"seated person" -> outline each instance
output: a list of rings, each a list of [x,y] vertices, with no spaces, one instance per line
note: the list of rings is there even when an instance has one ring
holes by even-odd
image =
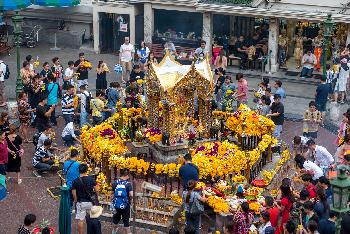
[[[240,69],[245,69],[247,60],[247,55],[248,49],[244,40],[244,36],[240,36],[238,42],[237,40],[235,47],[236,45],[236,51],[237,51],[236,55],[241,58],[241,62]]]
[[[138,94],[139,90],[138,83],[137,85],[137,80],[135,79],[130,79],[130,85],[126,87],[126,91],[125,89],[126,95],[128,97],[134,97]]]
[[[130,80],[136,80],[136,81],[140,79],[144,80],[145,74],[142,70],[141,72],[141,68],[139,64],[135,64],[132,71],[130,75]]]
[[[301,78],[305,78],[306,77],[311,78],[313,73],[314,67],[317,63],[316,55],[312,54],[311,50],[308,50],[306,54],[302,57],[302,61],[303,67],[301,73]]]
[[[74,130],[74,125],[72,121],[65,126],[62,132],[62,135],[61,135],[64,142],[64,145],[68,147],[73,146],[75,145],[75,141],[81,143],[77,136],[78,134],[79,136],[79,132]]]
[[[122,108],[127,108],[128,109],[133,107],[132,100],[132,99],[133,98],[129,97],[125,99],[125,103],[123,104]]]
[[[226,94],[228,90],[231,90],[233,92],[235,91],[235,87],[233,83],[231,82],[231,78],[230,76],[226,76],[225,78],[225,82],[222,84],[221,88],[222,94]]]
[[[32,164],[35,169],[37,169],[37,171],[32,172],[38,177],[40,177],[39,173],[47,171],[53,171],[58,169],[54,166],[53,155],[50,151],[52,145],[52,141],[51,139],[47,139],[44,141],[44,145],[37,149],[32,160]]]

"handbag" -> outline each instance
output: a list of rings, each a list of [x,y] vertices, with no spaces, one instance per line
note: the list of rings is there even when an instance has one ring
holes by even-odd
[[[92,192],[94,193],[90,193],[87,189],[86,186],[81,177],[79,177],[79,179],[83,186],[84,191],[87,193],[90,198],[93,205],[97,206],[99,205],[99,201],[97,195],[95,191]]]
[[[22,157],[24,154],[24,149],[22,148],[18,149],[8,137],[10,144],[11,142],[11,145],[15,148],[16,152],[16,156],[18,157]]]
[[[189,208],[189,214],[194,215],[201,215],[204,211],[204,206],[201,202],[201,201],[194,197],[192,203],[190,203]]]

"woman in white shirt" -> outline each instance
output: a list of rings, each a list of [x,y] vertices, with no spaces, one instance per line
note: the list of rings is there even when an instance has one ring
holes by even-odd
[[[149,54],[150,52],[149,48],[147,47],[144,41],[141,41],[140,44],[139,49],[137,51],[138,58],[140,62],[141,68],[142,72],[143,71],[146,63],[147,63]]]

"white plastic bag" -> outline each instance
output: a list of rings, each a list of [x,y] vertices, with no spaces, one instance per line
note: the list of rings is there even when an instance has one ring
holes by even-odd
[[[330,105],[330,119],[333,121],[338,121],[340,116],[340,109],[338,104],[336,103],[338,102],[331,102]]]

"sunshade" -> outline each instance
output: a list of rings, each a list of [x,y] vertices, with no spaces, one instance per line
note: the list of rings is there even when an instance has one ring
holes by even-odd
[[[31,0],[0,0],[0,11],[8,11],[19,10],[28,7],[30,4],[31,6]]]

